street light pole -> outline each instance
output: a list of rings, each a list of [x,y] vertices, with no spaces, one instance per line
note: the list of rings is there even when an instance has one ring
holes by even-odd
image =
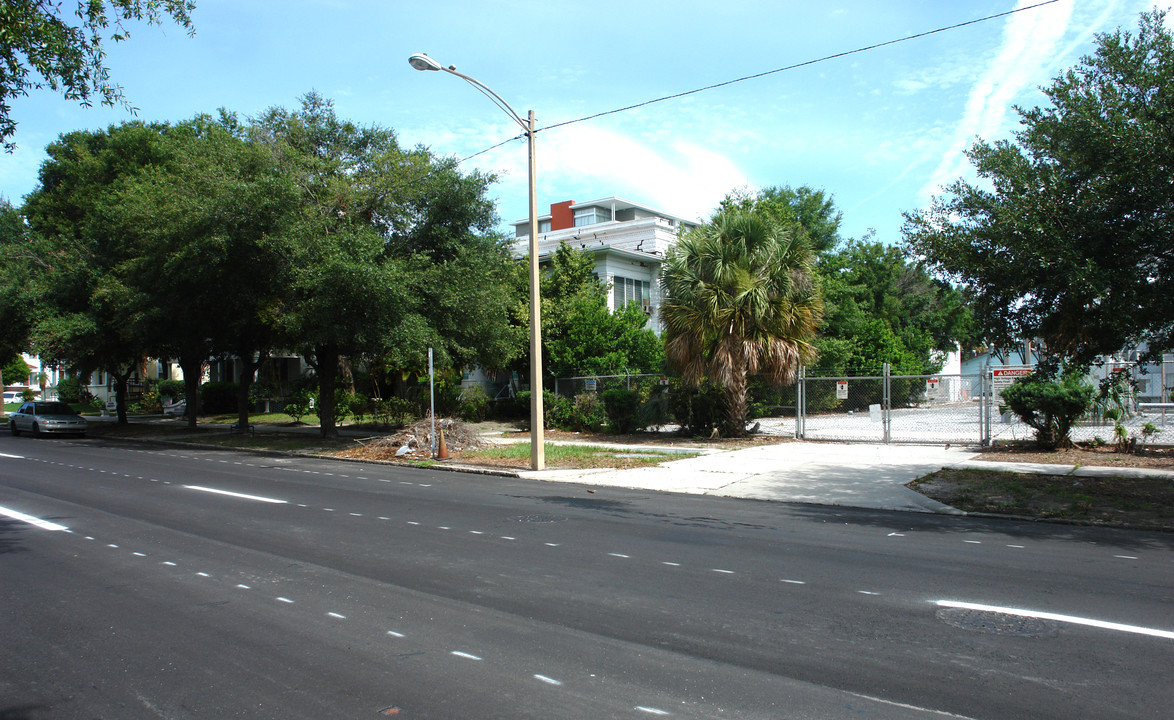
[[[531,466],[533,470],[542,470],[545,466],[543,401],[539,258],[538,252],[536,170],[535,147],[536,124],[534,111],[530,110],[525,120],[496,93],[477,80],[456,70],[454,66],[445,67],[424,53],[417,53],[409,56],[409,64],[415,69],[423,71],[444,71],[461,78],[483,93],[521,127],[528,139],[529,217],[530,334],[531,396],[530,420],[531,434]]]

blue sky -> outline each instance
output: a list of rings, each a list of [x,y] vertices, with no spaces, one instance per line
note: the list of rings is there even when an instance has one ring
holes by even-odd
[[[331,99],[343,119],[394,128],[404,145],[424,144],[440,155],[467,157],[518,134],[518,128],[484,97],[454,75],[412,70],[407,56],[422,51],[490,86],[522,115],[534,108],[539,128],[1035,4],[1041,0],[927,0],[663,2],[597,0],[591,3],[528,0],[399,2],[391,0],[197,0],[194,38],[175,26],[133,27],[130,41],[108,46],[108,66],[143,120],[178,121],[223,107],[247,117],[273,106],[296,107],[300,96],[313,89]],[[1154,6],[1152,0],[1063,0],[1014,15],[538,133],[539,206],[616,195],[691,219],[705,219],[730,190],[808,185],[832,194],[843,215],[843,236],[899,242],[902,212],[924,207],[941,186],[970,172],[962,152],[975,138],[1004,139],[1018,126],[1012,105],[1033,106],[1046,102],[1038,88],[1092,50],[1095,33],[1136,28],[1138,15]],[[34,188],[45,147],[61,133],[133,119],[122,109],[83,108],[45,90],[12,102],[19,150],[0,157],[0,194],[15,203]],[[518,139],[464,164],[499,175],[492,190],[504,225],[527,216],[526,144]]]

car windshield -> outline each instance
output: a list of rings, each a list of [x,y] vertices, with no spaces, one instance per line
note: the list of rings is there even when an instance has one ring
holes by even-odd
[[[71,407],[64,403],[54,402],[48,403],[36,403],[34,413],[41,415],[71,415],[75,414]]]

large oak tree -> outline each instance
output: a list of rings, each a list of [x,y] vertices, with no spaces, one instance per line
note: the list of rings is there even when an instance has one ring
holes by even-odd
[[[906,246],[938,272],[965,285],[988,342],[1007,348],[1027,338],[1040,339],[1050,359],[1080,365],[1131,346],[1146,344],[1152,355],[1171,348],[1174,340],[1174,112],[1174,45],[1159,10],[1142,15],[1137,33],[1118,31],[1097,36],[1096,51],[1043,89],[1050,103],[1044,107],[1018,110],[1022,126],[1013,141],[977,142],[968,153],[981,181],[956,181],[925,210],[907,214],[904,231]]]

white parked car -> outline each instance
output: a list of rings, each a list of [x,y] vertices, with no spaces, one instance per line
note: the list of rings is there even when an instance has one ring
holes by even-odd
[[[15,436],[26,430],[36,436],[47,434],[74,434],[85,435],[88,429],[87,421],[79,415],[67,403],[48,401],[32,401],[22,404],[18,411],[9,415],[9,423],[11,434]]]
[[[21,402],[23,401],[23,395],[21,391],[3,391],[3,403],[6,404]]]

